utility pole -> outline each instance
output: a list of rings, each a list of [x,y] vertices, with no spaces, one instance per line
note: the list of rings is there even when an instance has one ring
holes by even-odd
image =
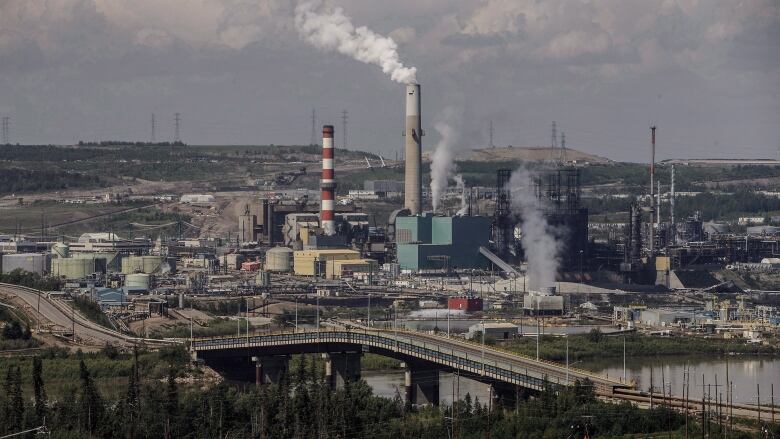
[[[561,135],[561,164],[565,164],[566,162],[566,137],[564,132],[562,130]]]
[[[155,144],[156,140],[156,123],[155,114],[151,112],[151,129],[150,142]]]
[[[654,125],[650,127],[651,131],[651,150],[650,173],[650,202],[651,206],[650,209],[651,219],[650,223],[649,242],[650,258],[654,257],[655,236],[655,232],[654,228],[656,211],[654,207],[655,202],[654,193],[655,187],[654,189],[655,155],[656,126]]]
[[[493,142],[494,131],[493,126],[493,122],[491,119],[489,122],[489,146],[491,149],[495,148],[494,141]]]
[[[555,160],[554,157],[555,151],[558,147],[557,140],[557,128],[556,123],[554,120],[551,125],[551,133],[550,156],[550,160],[551,162]]]
[[[348,142],[347,133],[348,113],[346,109],[342,111],[342,124],[343,148],[347,150],[347,140]]]
[[[180,126],[181,122],[180,113],[176,111],[174,119],[174,142],[180,142]]]
[[[675,209],[675,168],[673,163],[671,166],[670,199],[670,229],[671,237],[670,241],[672,245],[676,243],[676,236]]]

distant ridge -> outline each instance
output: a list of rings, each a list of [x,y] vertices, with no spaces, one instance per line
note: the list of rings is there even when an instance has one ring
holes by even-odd
[[[497,147],[495,148],[476,149],[458,154],[458,159],[463,160],[469,160],[489,162],[502,161],[529,161],[534,162],[557,161],[560,157],[560,149],[555,149],[548,147]],[[576,150],[567,148],[565,151],[565,159],[567,162],[574,161],[604,164],[615,163],[611,160],[606,158]]]

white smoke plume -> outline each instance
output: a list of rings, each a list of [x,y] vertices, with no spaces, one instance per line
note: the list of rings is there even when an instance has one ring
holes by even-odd
[[[442,115],[441,120],[435,123],[434,127],[439,134],[440,138],[434,149],[431,159],[430,169],[431,179],[430,185],[432,198],[433,212],[437,211],[443,194],[447,187],[450,179],[453,178],[457,170],[454,160],[455,154],[454,150],[457,139],[457,133],[455,127],[460,125],[459,120],[459,113],[455,107],[446,107]]]
[[[558,238],[559,232],[549,225],[544,215],[534,190],[534,181],[537,175],[525,168],[518,168],[512,175],[509,182],[512,212],[520,219],[521,237],[521,243],[528,265],[529,289],[538,291],[543,287],[555,286],[555,280],[560,264],[562,245]]]
[[[468,214],[468,206],[466,192],[465,182],[461,174],[456,174],[453,178],[459,191],[461,192],[461,205],[460,209],[456,213],[457,216],[462,216]]]
[[[295,26],[302,39],[322,50],[329,51],[336,51],[364,63],[377,65],[394,81],[401,83],[416,83],[416,67],[406,67],[400,60],[397,49],[397,45],[392,38],[380,35],[364,26],[356,27],[352,24],[350,17],[345,15],[342,8],[336,7],[329,13],[321,11],[322,3],[318,0],[301,2],[295,9]]]

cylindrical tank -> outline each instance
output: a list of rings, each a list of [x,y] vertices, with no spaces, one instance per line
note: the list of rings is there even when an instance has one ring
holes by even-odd
[[[89,276],[96,272],[96,262],[94,259],[80,258],[56,258],[52,260],[52,267],[51,272],[53,276],[60,277],[64,277],[67,279],[81,279]]]
[[[69,258],[70,249],[68,245],[63,243],[57,243],[52,246],[52,253],[54,257],[61,258]]]
[[[143,266],[143,273],[150,274],[154,273],[158,271],[163,260],[163,258],[159,256],[142,256]]]
[[[151,284],[151,277],[149,274],[141,273],[135,274],[130,274],[125,277],[125,286],[129,288],[134,288],[149,289]]]
[[[292,268],[292,264],[293,250],[287,247],[276,247],[266,251],[266,259],[265,270],[272,272],[289,272]]]

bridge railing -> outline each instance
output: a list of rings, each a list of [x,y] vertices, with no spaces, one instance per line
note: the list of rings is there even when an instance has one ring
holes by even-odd
[[[483,344],[472,340],[464,339],[454,339],[445,335],[439,334],[422,333],[417,331],[404,329],[396,330],[400,333],[410,334],[419,337],[433,338],[454,344],[466,344],[473,348],[483,349],[501,356],[518,357],[526,361],[539,363],[554,368],[565,374],[567,368],[565,364],[543,359],[537,359],[528,355],[509,350]],[[625,383],[619,380],[615,381],[587,370],[576,368],[569,366],[568,369],[569,374],[584,376],[594,380],[607,380],[626,385],[633,386],[633,382]],[[380,328],[372,328],[369,330],[388,332],[392,332],[395,330]]]
[[[193,347],[196,351],[203,350],[245,348],[297,344],[346,342],[378,347],[429,360],[451,367],[514,382],[536,388],[552,382],[551,378],[570,384],[579,379],[588,378],[601,388],[611,389],[625,384],[574,369],[568,370],[555,362],[541,362],[485,346],[485,353],[490,356],[482,359],[481,351],[482,345],[471,342],[466,342],[404,330],[378,330],[363,328],[322,328],[318,331],[290,330],[241,336],[215,337],[197,339],[193,341]],[[519,360],[525,361],[525,365],[515,363]],[[471,349],[470,353],[462,350],[465,348]],[[529,371],[537,375],[532,377]]]

